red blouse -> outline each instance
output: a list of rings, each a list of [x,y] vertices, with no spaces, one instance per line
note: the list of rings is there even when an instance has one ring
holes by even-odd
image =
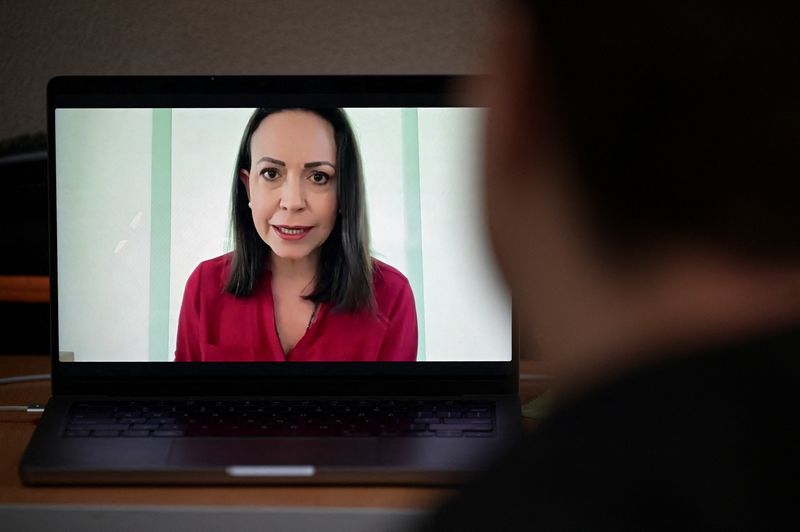
[[[196,268],[187,281],[179,318],[175,361],[303,361],[416,361],[418,334],[414,298],[407,278],[393,267],[373,259],[373,277],[376,312],[333,312],[328,304],[320,304],[314,322],[288,354],[284,353],[276,330],[271,284],[271,272],[267,272],[250,296],[240,298],[224,291],[232,255],[227,254],[203,262]]]

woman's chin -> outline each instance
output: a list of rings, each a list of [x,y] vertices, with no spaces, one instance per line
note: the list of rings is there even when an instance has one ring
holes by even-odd
[[[293,246],[301,249],[292,249],[283,243],[275,245],[270,245],[270,247],[274,256],[281,259],[294,260],[299,260],[307,258],[310,254],[309,250],[304,247],[306,246]]]

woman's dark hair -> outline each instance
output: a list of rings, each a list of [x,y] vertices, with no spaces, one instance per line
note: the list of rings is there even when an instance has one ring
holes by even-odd
[[[225,290],[238,297],[250,296],[268,266],[269,248],[257,233],[248,204],[247,191],[239,176],[240,170],[251,168],[251,139],[254,132],[265,118],[277,112],[295,110],[311,112],[329,122],[333,128],[336,148],[336,194],[339,213],[331,233],[321,247],[315,289],[305,298],[316,303],[326,302],[338,311],[353,311],[373,308],[372,260],[369,254],[369,231],[366,211],[364,186],[360,156],[355,136],[343,109],[331,108],[312,109],[304,108],[257,108],[249,120],[241,141],[234,171],[231,198],[231,210],[234,247],[230,271]]]

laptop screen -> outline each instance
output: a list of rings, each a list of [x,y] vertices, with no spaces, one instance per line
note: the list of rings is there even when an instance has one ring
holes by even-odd
[[[318,106],[318,101],[296,102],[282,110],[230,105],[132,107],[80,104],[54,107],[58,324],[57,348],[61,362],[278,362],[510,362],[512,353],[511,301],[494,268],[484,226],[478,181],[480,126],[486,111],[479,108],[431,106]],[[365,270],[369,275],[369,294],[357,289]],[[342,151],[342,143],[351,140],[351,151]],[[366,246],[359,255],[358,238]],[[309,284],[309,268],[317,268]]]

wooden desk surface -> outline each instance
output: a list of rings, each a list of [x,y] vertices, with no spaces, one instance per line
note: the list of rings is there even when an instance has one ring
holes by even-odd
[[[365,508],[390,508],[423,510],[434,506],[453,493],[453,489],[443,488],[404,486],[347,486],[325,487],[301,486],[266,487],[262,486],[242,487],[30,487],[22,485],[18,473],[18,464],[39,418],[38,414],[0,412],[0,504],[54,504],[199,505],[296,507],[301,506]],[[4,385],[0,385],[0,405],[19,404],[45,403],[50,395],[50,381],[42,381]],[[0,377],[44,373],[50,370],[49,357],[40,355],[0,356]],[[524,380],[520,384],[520,395],[523,403],[540,395],[547,387],[545,382]],[[542,365],[534,361],[523,361],[521,365],[521,373],[542,373]],[[525,427],[532,428],[534,424],[526,420]]]

